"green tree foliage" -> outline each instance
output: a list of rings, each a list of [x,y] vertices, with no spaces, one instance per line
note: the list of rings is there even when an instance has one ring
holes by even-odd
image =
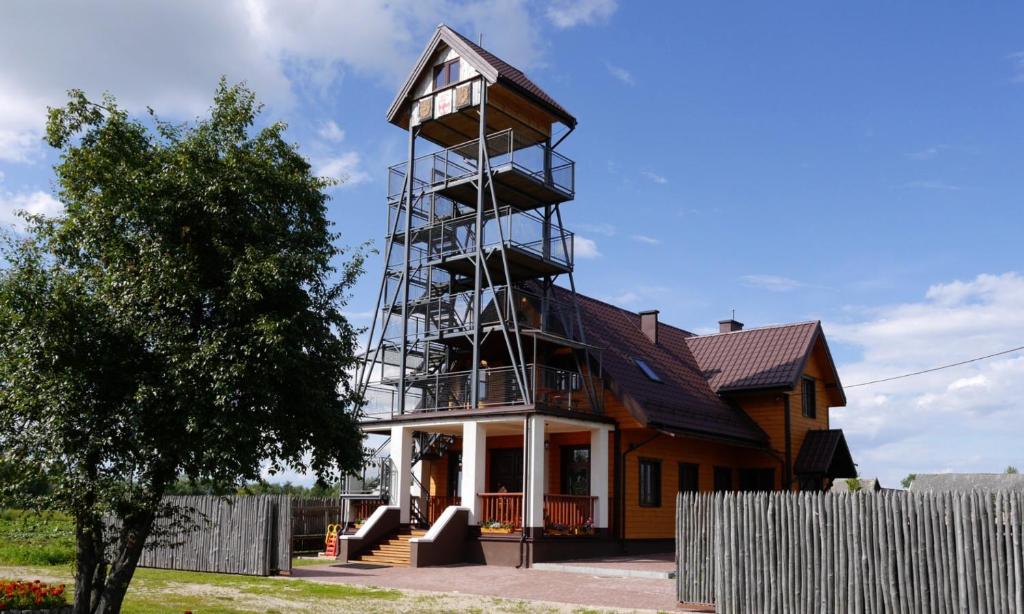
[[[209,116],[186,125],[131,118],[110,96],[98,103],[73,90],[66,106],[49,110],[46,141],[61,152],[55,171],[65,214],[53,219],[32,218],[25,237],[9,237],[0,274],[0,451],[4,465],[23,468],[27,481],[46,475],[47,493],[33,493],[35,505],[71,514],[76,528],[76,613],[117,612],[155,518],[170,513],[160,502],[182,475],[194,482],[236,485],[260,479],[261,468],[309,470],[329,484],[361,463],[361,444],[354,393],[347,375],[354,363],[355,332],[340,311],[363,265],[363,253],[340,250],[325,218],[327,181],[314,176],[307,161],[285,140],[283,124],[254,128],[260,109],[249,89],[221,83]],[[0,486],[11,497],[31,485],[16,477]],[[121,528],[104,533],[105,518]]]
[[[1005,470],[1005,474],[1019,474],[1019,471],[1017,467],[1010,465]]]
[[[914,480],[916,479],[917,475],[912,473],[907,475],[902,481],[901,479],[901,484],[904,489],[909,489]]]

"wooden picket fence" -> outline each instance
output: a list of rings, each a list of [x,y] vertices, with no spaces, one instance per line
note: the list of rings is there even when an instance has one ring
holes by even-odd
[[[179,511],[173,519],[157,520],[158,534],[150,539],[140,558],[139,566],[156,568],[267,576],[274,572],[291,572],[291,503],[288,495],[258,495],[254,496],[179,496],[165,498]]]
[[[898,491],[871,494],[781,493],[680,494],[677,499],[677,588],[680,602],[714,604],[718,613],[777,612],[894,612],[907,613],[1014,612],[1024,614],[1024,493],[910,493]]]

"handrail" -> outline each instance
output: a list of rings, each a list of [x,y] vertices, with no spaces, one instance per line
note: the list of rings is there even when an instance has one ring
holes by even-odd
[[[597,496],[583,495],[544,494],[544,508],[545,528],[554,531],[574,532],[579,531],[588,531],[592,529],[597,500]]]
[[[522,526],[523,493],[481,493],[477,495],[481,500],[481,507],[480,518],[485,529],[489,525],[500,525],[500,527],[515,530],[521,530]]]

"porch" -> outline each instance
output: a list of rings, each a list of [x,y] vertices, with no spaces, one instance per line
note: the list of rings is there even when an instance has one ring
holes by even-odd
[[[445,560],[472,561],[516,565],[524,548],[550,559],[561,544],[578,543],[589,538],[603,542],[609,531],[610,509],[610,443],[613,426],[606,420],[560,417],[525,410],[519,414],[489,417],[457,418],[394,422],[388,426],[363,424],[365,431],[390,434],[389,455],[391,468],[388,509],[394,511],[394,525],[430,528],[424,540],[412,540],[413,551],[421,541],[445,542],[447,550],[463,550]],[[567,547],[564,558],[578,557],[594,548]],[[463,538],[444,538],[443,533],[454,531]],[[451,529],[447,524],[462,524],[462,529]],[[416,555],[409,558],[416,567]]]

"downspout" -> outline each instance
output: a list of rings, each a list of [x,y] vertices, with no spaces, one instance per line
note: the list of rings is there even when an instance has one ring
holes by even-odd
[[[529,481],[529,462],[530,456],[528,447],[530,439],[530,424],[529,415],[524,418],[524,434],[523,447],[524,453],[523,476],[523,485],[522,489],[523,503],[522,508],[521,535],[519,547],[519,561],[515,569],[523,568],[525,559],[525,550],[527,523],[527,508]]]
[[[631,453],[662,436],[661,431],[656,433],[638,444],[630,444],[629,449],[622,453],[621,458],[621,466],[622,470],[619,477],[620,509],[621,510],[620,517],[621,520],[620,533],[621,546],[624,553],[626,550],[626,516],[625,473],[626,457]]]
[[[792,451],[791,428],[791,417],[790,394],[783,394],[784,420],[784,467],[783,469],[784,487],[786,491],[792,491]]]

